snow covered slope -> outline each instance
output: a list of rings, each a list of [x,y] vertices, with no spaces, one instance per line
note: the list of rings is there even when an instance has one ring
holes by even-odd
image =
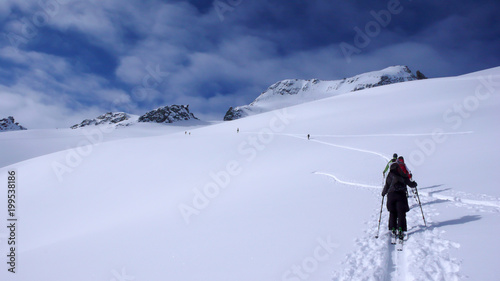
[[[112,124],[104,124],[96,126],[92,125],[82,127],[78,129],[37,129],[25,131],[13,131],[0,134],[0,167],[2,167],[33,158],[60,151],[71,149],[75,151],[80,147],[84,147],[89,144],[96,145],[107,142],[131,138],[138,138],[150,136],[158,136],[181,132],[191,131],[207,124],[198,120],[191,120],[170,124],[142,123],[135,123],[134,126],[125,127]]]
[[[0,169],[4,198],[0,202],[0,210],[7,212],[7,172],[16,171],[16,214],[16,275],[7,271],[8,239],[13,235],[7,227],[0,228],[0,253],[4,260],[0,269],[0,280],[181,280],[185,281],[218,280],[489,280],[500,273],[497,263],[500,242],[496,237],[500,227],[500,191],[494,173],[498,169],[500,130],[495,124],[500,114],[500,67],[472,75],[407,82],[362,90],[353,95],[340,95],[215,125],[170,134],[87,144],[13,164]],[[382,169],[393,152],[404,155],[418,185],[427,227],[423,223],[418,205],[410,198],[411,210],[408,214],[409,236],[403,252],[396,252],[389,243],[386,229],[387,213],[384,208],[380,238],[375,240],[381,201]],[[18,141],[14,139],[2,141],[12,151],[19,150]]]
[[[300,104],[306,102],[374,87],[402,82],[417,80],[417,76],[406,66],[393,66],[382,70],[370,72],[339,80],[331,81],[324,81],[316,79],[309,80],[293,79],[283,80],[272,85],[250,104],[229,109],[224,118],[225,121],[233,120],[251,115]]]

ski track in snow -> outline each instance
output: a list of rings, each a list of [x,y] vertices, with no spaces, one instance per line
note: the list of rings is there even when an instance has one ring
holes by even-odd
[[[365,184],[359,183],[349,182],[341,180],[334,175],[328,173],[322,172],[314,172],[314,174],[327,176],[328,177],[333,179],[337,182],[341,184],[353,186],[364,187],[368,188],[381,189],[381,187],[379,186]]]
[[[391,160],[390,159],[390,158],[378,152],[362,149],[343,145],[333,144],[335,143],[326,142],[315,139],[311,139],[308,141],[319,143],[324,145],[331,146],[338,148],[360,152],[369,154],[373,154],[382,158],[387,161]],[[288,136],[305,140],[308,138],[304,138],[303,135],[297,136],[299,135],[291,134],[285,134],[283,135]]]
[[[460,207],[475,208],[480,211],[500,212],[500,199],[487,195],[478,195],[470,194],[463,192],[459,192],[451,190],[435,190],[428,192],[423,192],[419,190],[418,192],[421,198],[423,197],[434,198],[440,200],[449,201]],[[340,179],[334,175],[329,173],[317,171],[312,174],[320,175],[328,177],[341,184],[345,185],[361,187],[380,190],[382,189],[380,185],[372,185],[361,183],[345,181]],[[439,194],[439,192],[443,192],[446,191],[452,194],[448,195]],[[471,199],[471,198],[479,197],[484,200]],[[436,186],[434,187],[426,187],[429,188],[436,188],[440,186]]]
[[[374,210],[372,217],[367,223],[363,236],[355,240],[356,250],[347,255],[341,266],[341,270],[333,273],[333,280],[338,281],[349,280],[380,281],[398,280],[413,281],[429,281],[438,280],[455,281],[465,278],[460,273],[460,262],[449,255],[450,249],[459,248],[459,244],[442,238],[443,231],[436,227],[432,218],[438,214],[431,201],[436,199],[449,201],[457,206],[466,207],[479,207],[481,211],[491,210],[500,212],[500,199],[484,195],[479,196],[483,200],[469,199],[478,195],[474,195],[451,191],[453,195],[444,195],[438,193],[449,190],[434,190],[438,186],[424,188],[433,190],[428,192],[419,192],[421,204],[426,206],[424,214],[427,222],[427,228],[424,224],[420,207],[413,195],[409,197],[410,210],[407,214],[408,229],[406,242],[404,242],[403,251],[397,251],[395,245],[390,244],[390,237],[387,225],[389,215],[387,211],[383,212],[378,240],[374,238],[376,234],[380,209]],[[338,148],[371,154],[389,161],[388,157],[378,152],[312,139],[296,134],[280,134],[286,136],[306,140]],[[314,174],[328,177],[340,184],[365,188],[373,192],[375,196],[380,197],[380,186],[353,182],[342,180],[330,173],[315,171]],[[400,136],[419,136],[423,134],[406,134]],[[455,134],[468,134],[473,132],[460,132]],[[354,137],[352,136],[332,136],[328,137]],[[385,135],[372,135],[376,136],[387,136]]]
[[[354,135],[350,134],[340,135],[314,135],[314,137],[319,137],[340,138],[347,138],[368,137],[400,137],[431,136],[431,137],[435,135],[435,133],[429,133],[407,134],[400,134],[394,133],[392,134],[362,134]],[[443,132],[442,135],[456,135],[471,134],[475,132],[473,131],[463,131],[461,132]],[[303,136],[303,134],[299,135],[297,134],[292,135],[298,137]]]
[[[341,272],[334,272],[332,280],[338,281],[347,280],[372,280],[377,281],[400,280],[410,281],[423,280],[447,280],[454,281],[464,278],[459,272],[460,268],[460,261],[449,256],[450,249],[461,247],[458,243],[451,242],[441,237],[444,232],[435,227],[428,228],[424,226],[421,211],[415,196],[410,196],[409,200],[415,197],[415,202],[407,214],[408,226],[415,225],[417,226],[409,229],[407,239],[404,243],[403,251],[397,251],[395,245],[390,244],[390,236],[386,226],[388,221],[388,211],[383,212],[381,223],[381,234],[378,239],[374,238],[378,223],[379,210],[375,211],[367,225],[363,237],[356,239],[356,250],[348,255],[344,260]],[[462,204],[500,208],[499,200],[486,201],[466,199],[454,196],[440,195],[435,192],[419,192],[421,203],[428,206],[425,213],[428,227],[433,225],[432,217],[438,214],[435,209],[429,204],[429,200],[434,198]],[[360,187],[369,188],[376,196],[380,196],[380,186],[345,181],[329,173],[321,172],[314,172],[314,174],[326,176],[341,184]],[[336,147],[374,154],[388,160],[388,158],[377,152],[337,145],[321,141],[313,140],[316,142]]]
[[[480,211],[487,212],[500,212],[499,199],[485,195],[474,195],[455,191],[455,195],[466,197],[481,197],[489,200],[482,200],[468,199],[457,196],[449,196],[437,194],[440,190],[434,190],[429,192],[419,192],[421,203],[425,207],[424,212],[427,228],[424,224],[420,207],[415,197],[410,195],[409,199],[410,211],[406,214],[409,228],[407,239],[404,243],[403,251],[397,251],[395,245],[391,245],[389,231],[387,230],[388,214],[384,201],[384,210],[381,222],[379,238],[375,239],[378,222],[379,209],[374,210],[372,217],[369,222],[366,222],[367,226],[363,236],[355,240],[356,250],[346,256],[340,272],[334,272],[332,280],[339,281],[350,280],[383,281],[395,280],[416,281],[439,280],[454,281],[466,278],[460,274],[460,261],[451,257],[449,253],[451,249],[460,248],[459,244],[442,238],[443,231],[436,227],[439,223],[431,219],[439,214],[432,204],[434,200],[445,200],[458,207],[475,208]],[[377,186],[341,180],[334,175],[323,172],[313,172],[317,175],[326,176],[340,184],[365,188],[374,193],[374,196],[380,196],[381,187]],[[426,187],[426,189],[435,189],[440,186]]]
[[[415,225],[409,229],[407,239],[404,243],[403,251],[397,251],[395,245],[390,244],[390,235],[387,229],[388,211],[383,212],[379,239],[374,238],[377,230],[379,210],[374,210],[372,217],[369,222],[366,222],[367,226],[363,236],[355,240],[356,250],[346,256],[340,272],[334,272],[332,280],[338,281],[351,280],[381,281],[396,280],[449,280],[454,281],[462,278],[459,272],[460,262],[449,255],[450,249],[460,247],[460,245],[442,238],[443,231],[436,228],[429,228],[424,227],[419,205],[414,203],[407,215],[408,225]],[[427,207],[425,214],[428,225],[433,225],[432,217],[438,214],[433,207]],[[428,203],[427,199],[421,199],[423,204]],[[413,200],[410,196],[409,200]]]
[[[404,243],[403,251],[397,251],[396,246],[390,244],[390,235],[387,229],[388,213],[384,204],[384,211],[382,217],[379,238],[375,239],[378,222],[379,209],[375,210],[370,221],[366,222],[367,226],[363,236],[355,240],[356,250],[346,256],[340,272],[334,272],[332,280],[338,281],[349,280],[386,281],[393,280],[449,280],[453,281],[463,279],[459,272],[460,262],[449,255],[450,249],[461,247],[458,243],[451,242],[441,237],[444,232],[435,227],[432,218],[438,214],[429,202],[435,198],[431,192],[427,193],[420,192],[421,203],[426,206],[424,214],[429,227],[425,227],[419,205],[412,195],[408,198],[412,209],[407,214],[409,229],[407,239]],[[344,181],[331,174],[322,172],[315,172],[314,174],[328,177],[341,184],[366,188],[378,196],[381,188],[377,186]],[[465,205],[465,199],[451,200]],[[473,201],[477,204],[482,202]]]

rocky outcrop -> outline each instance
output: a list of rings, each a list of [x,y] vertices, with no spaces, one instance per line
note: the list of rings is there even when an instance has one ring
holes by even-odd
[[[139,117],[138,122],[143,122],[164,123],[173,123],[179,121],[184,121],[192,119],[199,120],[189,110],[189,105],[173,105],[169,106],[164,106],[149,112]]]
[[[8,118],[0,119],[0,132],[11,131],[23,130],[27,130],[28,129],[24,127],[19,124],[20,123],[15,122],[15,121],[14,117],[10,116]]]
[[[109,112],[92,119],[86,119],[79,124],[71,126],[71,129],[83,128],[88,126],[107,125],[126,126],[131,124],[134,120],[133,116],[123,112]]]

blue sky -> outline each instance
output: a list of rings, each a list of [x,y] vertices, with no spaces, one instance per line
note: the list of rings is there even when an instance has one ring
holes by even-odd
[[[419,70],[430,77],[459,75],[500,65],[500,4],[496,0],[462,1],[391,0],[375,1],[289,0],[285,1],[261,0],[198,0],[194,1],[168,0],[26,0],[22,1],[4,0],[0,3],[0,19],[2,34],[0,40],[0,119],[11,115],[24,126],[31,128],[68,127],[86,118],[92,118],[108,111],[122,111],[137,114],[168,104],[189,104],[194,114],[205,120],[221,120],[227,108],[249,103],[274,82],[289,78],[334,80],[395,65],[407,65],[414,71]]]

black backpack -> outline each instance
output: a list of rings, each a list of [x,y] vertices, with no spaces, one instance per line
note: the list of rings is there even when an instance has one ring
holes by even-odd
[[[406,191],[406,185],[403,177],[400,176],[395,173],[391,173],[392,178],[391,183],[389,187],[389,192],[394,191]]]

